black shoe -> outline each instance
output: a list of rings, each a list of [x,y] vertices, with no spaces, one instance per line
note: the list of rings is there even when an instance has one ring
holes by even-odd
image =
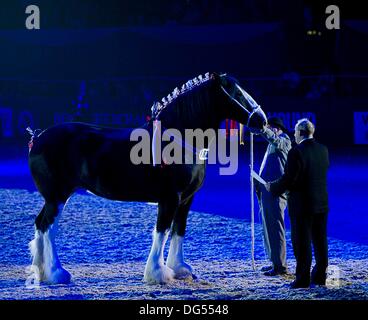
[[[325,286],[326,284],[326,280],[327,276],[326,271],[327,268],[321,269],[323,268],[317,268],[317,266],[314,266],[312,272],[311,280],[311,284],[313,284],[319,286]],[[324,271],[321,271],[322,270]]]
[[[294,281],[290,284],[290,288],[292,289],[305,288],[309,288],[310,286],[311,285],[307,282],[299,281],[296,280]]]
[[[271,270],[264,272],[265,277],[266,276],[270,276],[285,275],[287,274],[287,270],[281,270],[271,269]]]
[[[326,286],[326,279],[312,279],[311,282],[312,285],[325,286]]]
[[[261,271],[264,272],[269,271],[273,269],[273,266],[265,266],[261,268]]]
[[[317,270],[315,266],[312,271],[311,278],[311,284],[315,285],[319,285],[324,286],[326,285],[326,280],[327,276],[326,272],[319,272],[315,271]]]

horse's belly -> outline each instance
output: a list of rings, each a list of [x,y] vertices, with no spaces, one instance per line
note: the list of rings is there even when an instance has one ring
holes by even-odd
[[[193,166],[187,165],[173,165],[161,167],[161,166],[154,167],[151,165],[136,165],[132,164],[128,152],[121,152],[121,150],[126,150],[126,147],[113,147],[109,153],[103,154],[98,157],[93,161],[86,159],[83,172],[85,172],[84,179],[87,182],[85,188],[98,195],[111,199],[126,201],[140,201],[157,202],[164,197],[171,193],[178,193],[182,192],[189,186],[192,181],[196,171]]]
[[[133,191],[128,192],[125,190],[120,190],[114,189],[106,190],[100,191],[102,190],[95,190],[91,188],[86,189],[95,195],[96,195],[107,199],[121,201],[142,202],[159,202],[159,197],[150,192],[145,193],[131,192]]]
[[[94,194],[113,200],[128,201],[138,201],[157,202],[160,196],[161,190],[161,181],[155,178],[156,174],[152,168],[141,166],[135,166],[129,165],[121,167],[115,167],[110,165],[99,170],[95,173],[88,176],[93,177],[89,182],[83,186]]]

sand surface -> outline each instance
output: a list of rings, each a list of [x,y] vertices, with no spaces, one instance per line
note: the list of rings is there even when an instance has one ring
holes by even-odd
[[[293,279],[293,274],[283,277],[266,277],[258,269],[267,264],[263,247],[261,225],[255,224],[255,259],[256,271],[252,270],[251,257],[251,234],[250,223],[243,219],[228,218],[216,215],[191,211],[189,215],[187,232],[184,245],[185,260],[193,267],[196,279],[177,280],[167,285],[147,285],[142,281],[145,262],[151,246],[151,235],[156,221],[156,205],[144,203],[115,202],[85,194],[75,194],[67,204],[60,220],[60,227],[56,242],[61,263],[72,275],[72,283],[68,285],[55,285],[27,286],[27,268],[31,260],[27,243],[33,239],[35,218],[42,206],[43,201],[39,194],[22,190],[0,189],[0,299],[148,299],[163,300],[168,299],[181,300],[186,299],[285,300],[307,299],[322,300],[366,300],[368,296],[368,246],[329,238],[330,274],[327,286],[308,289],[290,290],[288,286]],[[295,261],[291,247],[290,234],[287,232],[288,248],[288,263],[291,274],[295,272]]]

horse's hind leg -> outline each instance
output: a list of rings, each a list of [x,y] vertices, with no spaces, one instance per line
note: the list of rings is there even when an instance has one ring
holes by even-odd
[[[175,216],[172,228],[172,233],[169,251],[167,260],[166,265],[173,270],[175,274],[175,278],[180,279],[187,278],[193,276],[191,266],[184,262],[183,245],[185,231],[186,227],[186,223],[189,210],[193,200],[193,196],[192,195],[180,204]]]
[[[178,207],[179,200],[177,194],[170,197],[159,203],[158,210],[158,215],[156,227],[153,233],[153,241],[150,253],[146,265],[144,273],[144,281],[152,284],[157,283],[161,284],[171,282],[174,278],[174,272],[164,264],[164,249],[168,236],[171,224],[175,213]]]
[[[46,202],[36,219],[35,224],[36,229],[35,233],[35,237],[30,244],[30,248],[33,259],[31,269],[35,278],[35,280],[52,284],[69,283],[71,276],[61,265],[56,251],[55,240],[60,215],[65,204],[64,202],[47,202]]]

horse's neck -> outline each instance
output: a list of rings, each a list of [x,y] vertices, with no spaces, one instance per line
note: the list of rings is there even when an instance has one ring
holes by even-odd
[[[211,114],[207,114],[206,112],[201,112],[201,113],[194,115],[191,117],[186,118],[178,116],[172,117],[164,117],[160,119],[162,128],[171,129],[177,129],[180,131],[187,129],[200,129],[204,130],[212,128],[216,130],[220,127],[220,121],[215,119],[215,116]]]
[[[194,89],[191,93],[175,101],[161,112],[157,119],[161,121],[163,127],[179,129],[179,130],[186,129],[197,129],[197,128],[205,130],[211,128],[215,129],[219,128],[220,121],[218,120],[219,116],[217,111],[217,107],[219,99],[217,92],[213,86],[209,87],[206,85],[202,87]]]

